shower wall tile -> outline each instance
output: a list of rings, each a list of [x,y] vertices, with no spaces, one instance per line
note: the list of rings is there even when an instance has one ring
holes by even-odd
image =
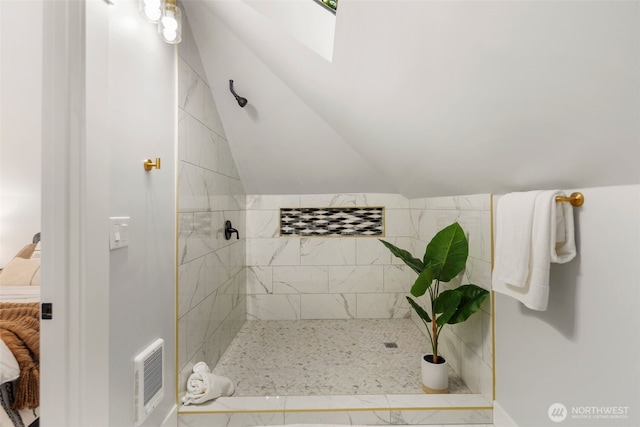
[[[380,319],[403,318],[408,318],[410,315],[410,308],[406,300],[406,293],[382,293],[370,294],[362,293],[357,295],[357,318],[376,318]]]
[[[469,246],[469,257],[480,259],[484,259],[487,255],[487,251],[490,251],[490,229],[488,216],[485,218],[482,211],[461,211],[458,221],[466,233]],[[487,232],[483,231],[488,228]]]
[[[178,427],[200,427],[223,426],[244,427],[265,426],[274,425],[272,426],[284,425],[284,412],[267,412],[263,413],[259,412],[244,413],[230,412],[225,413],[206,413],[180,414]]]
[[[415,237],[415,233],[413,228],[411,225],[411,219],[410,210],[406,209],[388,209],[385,213],[385,235],[390,236]]]
[[[460,374],[464,379],[465,383],[469,388],[477,393],[481,393],[482,388],[481,379],[482,378],[481,374],[484,364],[480,356],[479,357],[475,350],[464,344],[461,348],[461,361]]]
[[[204,279],[204,256],[188,263],[183,264],[178,267],[178,280],[180,284],[178,300],[179,300],[178,315],[180,318],[201,301],[205,298],[206,286]]]
[[[355,238],[302,238],[300,241],[300,265],[351,265],[355,264]]]
[[[208,295],[215,291],[226,282],[229,280],[230,276],[229,263],[230,265],[230,253],[229,246],[226,246],[209,253],[205,256],[204,267],[205,270],[204,277],[206,289],[206,295]]]
[[[246,224],[246,197],[242,183],[241,179],[229,178],[229,191],[230,195],[229,200],[229,209],[237,211],[241,214],[240,215],[241,224]],[[248,236],[243,236],[244,239]]]
[[[493,399],[493,369],[491,365],[484,363],[479,363],[479,388],[478,392],[483,395],[489,400],[492,401]]]
[[[482,351],[482,358],[485,363],[489,366],[493,366],[493,362],[492,329],[491,315],[484,313],[481,313],[482,317],[482,334],[483,338],[482,343],[483,346]]]
[[[229,263],[228,270],[230,276],[235,277],[243,270],[245,266],[246,252],[246,241],[238,239],[233,244],[229,245]],[[239,224],[239,221],[236,221],[232,224]]]
[[[453,325],[450,325],[453,332],[465,345],[469,349],[476,353],[479,359],[482,359],[483,349],[483,340],[484,336],[483,329],[483,319],[482,317],[484,313],[478,312],[472,316],[474,317],[464,322]]]
[[[459,222],[467,236],[469,244],[469,256],[464,274],[444,286],[448,288],[462,284],[472,283],[491,291],[491,194],[479,195],[417,199],[411,201],[412,210],[411,214],[412,222],[417,232],[416,242],[424,246],[439,230],[455,221]],[[491,372],[492,360],[491,315],[490,302],[486,301],[478,312],[465,322],[457,325],[448,325],[444,328],[440,337],[440,351],[447,359],[455,371],[459,373],[464,381],[473,393],[484,393],[488,390],[492,390],[492,377]],[[412,318],[420,325],[416,315],[412,313]]]
[[[356,318],[356,294],[301,294],[301,307],[300,311],[302,319],[352,319]]]
[[[213,171],[219,171],[219,155],[218,155],[220,140],[221,139],[217,134],[200,124],[202,133],[202,145],[198,152],[200,157],[197,164],[203,168]]]
[[[180,110],[179,121],[179,137],[178,156],[181,161],[194,165],[200,166],[213,171],[217,170],[217,146],[218,138],[213,134],[213,139],[210,131],[199,121],[182,110]]]
[[[247,239],[247,265],[254,266],[300,265],[300,242],[296,239],[267,238],[269,239]]]
[[[226,140],[221,138],[218,147],[218,151],[219,167],[218,171],[222,174],[230,177],[238,179],[239,178],[237,170],[229,145]]]
[[[247,226],[246,233],[248,238],[275,238],[279,236],[279,226],[280,216],[278,210],[250,210],[247,214]]]
[[[415,238],[409,237],[387,237],[385,240],[393,244],[398,247],[409,251],[413,251]],[[391,258],[391,264],[402,265],[406,265],[401,259],[397,257],[392,255]],[[420,257],[423,255],[415,253],[416,256]],[[389,251],[383,246],[383,250]]]
[[[328,267],[324,266],[317,267],[313,266],[283,266],[279,267],[273,267],[273,294],[300,294],[311,293],[315,294],[322,293],[328,293]]]
[[[433,212],[425,209],[411,209],[411,224],[413,225],[416,237],[420,239],[421,235],[424,239],[428,236],[432,236],[436,234],[438,230],[436,226],[435,219]]]
[[[178,167],[178,189],[179,197],[178,206],[179,212],[210,210],[209,201],[206,184],[205,174],[205,170],[193,164],[182,161],[180,161]]]
[[[200,121],[204,121],[204,113],[205,91],[210,89],[204,82],[184,59],[179,58],[178,65],[178,106]]]
[[[356,260],[355,264],[360,266],[373,264],[378,265],[385,265],[391,263],[392,255],[381,243],[378,238],[359,238],[355,240],[356,250]],[[388,240],[385,236],[381,240]]]
[[[338,293],[383,292],[383,266],[377,266],[365,265],[363,266],[353,265],[347,266],[330,266],[328,272],[328,293]]]
[[[410,206],[409,200],[405,197],[399,194],[383,194],[370,193],[368,194],[356,194],[356,206],[380,207],[384,206],[390,209],[408,209]]]
[[[186,20],[183,29],[184,38],[177,50],[180,56],[178,74],[178,237],[178,367],[180,375],[179,393],[184,393],[187,378],[194,363],[201,360],[213,367],[246,319],[246,196],[209,86],[206,80],[198,52]],[[240,238],[227,241],[224,237],[224,220],[231,220],[240,233]]]
[[[188,329],[187,327],[186,316],[182,316],[178,321],[178,335],[183,338],[178,342],[178,361],[181,362],[181,367],[187,359],[188,361],[187,354],[187,345],[185,337],[187,337],[187,333]]]
[[[226,134],[220,117],[214,102],[211,90],[205,90],[204,97],[204,116],[203,121],[207,127],[213,132],[214,132],[221,137],[226,139]]]
[[[465,275],[464,283],[473,283],[491,292],[491,262],[469,257],[464,275]]]
[[[247,287],[246,291],[248,295],[257,294],[273,294],[273,268],[269,266],[249,266],[247,269]]]
[[[308,425],[316,424],[320,419],[324,425],[342,426],[355,425],[366,425],[370,426],[379,425],[387,425],[390,421],[390,410],[368,411],[360,411],[356,410],[352,411],[340,410],[333,412],[329,412],[324,409],[320,408],[317,412],[310,410],[306,410],[303,412],[285,412],[285,421],[287,424]],[[345,398],[340,395],[340,399]],[[291,397],[286,400],[292,399]]]
[[[417,410],[413,409],[407,410],[391,410],[391,425],[446,425],[463,423],[462,425],[491,424],[493,420],[493,413],[491,408],[484,410],[465,409],[441,411],[425,410]]]
[[[300,195],[300,207],[347,207],[356,206],[356,194],[319,194],[317,195]]]
[[[353,318],[360,314],[377,318],[393,316],[396,309],[395,299],[396,293],[408,291],[409,287],[401,288],[399,276],[403,273],[401,261],[393,259],[392,255],[376,238],[366,237],[279,237],[280,208],[303,207],[315,208],[330,207],[384,207],[386,218],[385,224],[387,228],[384,239],[410,248],[416,232],[410,221],[410,201],[400,194],[324,194],[320,195],[247,195],[247,263],[249,267],[247,291],[249,297],[256,296],[251,301],[253,308],[249,310],[254,316],[261,311],[257,304],[270,301],[262,296],[277,295],[299,295],[301,303],[300,311],[302,318]],[[378,299],[368,296],[363,301],[375,303],[369,310],[356,306],[359,294],[382,294]],[[385,291],[385,267],[397,264],[400,274],[387,277],[388,287],[393,291]],[[395,315],[403,317],[407,312],[404,306],[405,312],[398,311]],[[251,267],[259,267],[260,270],[252,271]]]
[[[383,270],[384,286],[384,292],[406,292],[411,289],[411,287],[417,278],[417,274],[409,267],[403,264],[404,265],[385,265]]]
[[[292,294],[276,295],[253,295],[247,294],[247,320],[293,320],[300,319],[300,299],[301,295]]]
[[[300,195],[247,195],[247,210],[250,212],[258,210],[278,210],[282,207],[286,208],[295,207],[300,207]]]
[[[409,208],[413,210],[415,209],[420,210],[425,210],[426,208],[426,198],[418,198],[414,199],[410,199],[409,202]]]

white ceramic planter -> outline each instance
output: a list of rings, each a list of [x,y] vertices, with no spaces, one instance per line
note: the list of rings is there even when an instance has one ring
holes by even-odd
[[[425,356],[431,356],[430,353],[429,355],[425,355],[421,358],[422,386],[424,392],[430,394],[444,394],[448,393],[448,363],[445,359],[445,362],[440,364],[434,364],[427,361]]]

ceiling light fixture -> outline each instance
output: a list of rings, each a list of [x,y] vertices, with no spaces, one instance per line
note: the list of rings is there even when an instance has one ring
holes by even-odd
[[[165,0],[163,9],[162,10],[162,16],[159,23],[159,30],[164,40],[168,43],[175,44],[180,43],[181,39],[182,21],[181,17],[182,13],[180,9],[176,4],[176,0]]]
[[[165,3],[161,0],[139,0],[139,11],[142,17],[146,20],[153,23],[158,23],[162,15],[163,3]]]

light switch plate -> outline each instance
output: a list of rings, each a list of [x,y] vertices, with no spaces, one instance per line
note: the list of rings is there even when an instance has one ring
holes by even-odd
[[[111,250],[128,247],[129,239],[129,227],[130,217],[110,217],[110,229],[109,233],[110,249]]]

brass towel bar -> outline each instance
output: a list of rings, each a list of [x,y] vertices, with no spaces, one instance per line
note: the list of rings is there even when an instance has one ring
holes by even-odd
[[[555,202],[570,202],[572,206],[577,207],[582,206],[584,203],[584,197],[582,193],[578,192],[573,192],[569,197],[561,196],[557,196],[555,200],[557,201]]]

